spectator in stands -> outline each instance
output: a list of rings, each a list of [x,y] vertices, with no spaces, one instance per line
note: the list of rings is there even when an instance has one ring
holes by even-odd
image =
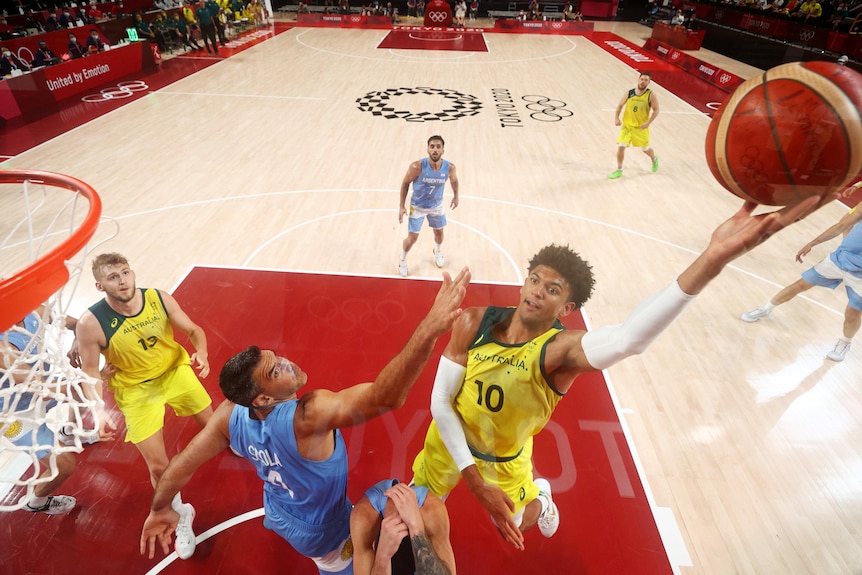
[[[180,16],[178,12],[173,15],[171,23],[171,28],[176,31],[183,44],[191,50],[196,51],[203,50],[202,46],[198,45],[192,36],[186,19]]]
[[[516,18],[517,21],[522,21],[522,22],[527,20],[527,15],[523,9],[521,10],[520,10],[518,15]]]
[[[252,13],[252,18],[256,27],[264,26],[268,21],[268,13],[264,4],[258,0],[251,0],[248,7]],[[345,0],[345,4],[347,5],[348,15],[349,13],[349,3]]]
[[[166,13],[163,11],[156,15],[151,25],[154,32],[166,47],[172,46],[173,45],[168,43],[172,40],[179,41],[179,36],[175,31],[172,35],[172,28],[167,18]]]
[[[58,27],[61,29],[66,29],[74,26],[75,21],[68,9],[64,9],[64,10],[58,19]]]
[[[417,14],[415,14],[419,17],[424,17],[426,5],[425,0],[416,0],[416,8]]]
[[[838,26],[845,18],[849,18],[849,11],[845,2],[839,1],[834,8],[833,12],[829,17],[828,21],[832,28],[837,30]]]
[[[195,12],[200,30],[202,39],[208,53],[219,56],[218,46],[216,40],[216,30],[214,20],[216,15],[211,12],[205,0],[199,0],[198,6]]]
[[[56,15],[52,12],[47,15],[45,22],[45,31],[54,31],[59,28],[59,24]]]
[[[527,18],[530,20],[542,20],[542,14],[537,0],[531,0],[531,1],[528,7],[528,11]]]
[[[190,39],[194,40],[194,31],[199,29],[196,18],[192,0],[187,0],[182,9],[182,18],[185,22]]]
[[[784,15],[788,17],[793,18],[798,11],[801,5],[799,0],[788,0],[784,11]]]
[[[308,10],[307,5],[300,1],[298,5],[297,15],[298,14],[308,14]]]
[[[27,64],[14,55],[8,47],[4,46],[0,48],[0,75],[5,76],[12,75],[14,69],[15,70],[28,71],[30,68]]]
[[[47,66],[59,63],[62,60],[50,49],[45,41],[39,41],[37,51],[35,52],[35,56],[32,62],[32,67],[40,67]]]
[[[814,24],[820,19],[823,14],[823,10],[821,4],[816,0],[806,0],[801,5],[797,13],[805,23]]]
[[[68,39],[67,50],[71,58],[74,59],[80,58],[87,54],[87,50],[77,39],[74,33],[68,33]]]
[[[87,52],[91,54],[104,51],[105,45],[101,38],[98,29],[92,28],[88,37],[86,41],[86,48]]]
[[[221,24],[224,31],[225,38],[230,38],[234,33],[233,23],[234,19],[231,9],[231,0],[217,0],[219,8],[218,19]]]
[[[147,23],[143,18],[142,13],[135,14],[135,28],[140,39],[145,39],[157,44],[160,51],[165,51],[164,42],[161,37],[156,35],[156,33],[151,24]]]
[[[350,9],[349,0],[339,0],[339,6],[338,10],[339,14],[350,14]]]
[[[94,4],[87,10],[87,22],[91,24],[95,23],[99,20],[103,18],[104,14]]]
[[[225,27],[221,19],[221,8],[215,0],[206,0],[205,4],[211,16],[211,20],[220,43],[222,47],[226,46],[227,40],[225,34]]]
[[[570,0],[565,6],[562,15],[562,21],[583,21],[583,18],[581,12],[576,12],[573,4]]]
[[[44,25],[40,22],[36,20],[31,16],[28,15],[26,18],[25,26],[24,26],[26,30],[35,29],[37,33],[41,33],[46,31]]]
[[[454,26],[457,28],[465,28],[465,22],[467,9],[465,0],[457,0],[456,3],[454,13]]]
[[[687,16],[686,21],[684,25],[686,29],[696,31],[700,29],[699,22],[695,12],[691,11],[690,15]]]
[[[114,4],[111,10],[112,17],[116,18],[120,18],[125,14],[123,5],[122,0]]]

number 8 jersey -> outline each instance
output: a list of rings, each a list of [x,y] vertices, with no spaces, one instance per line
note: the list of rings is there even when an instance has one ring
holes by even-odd
[[[152,288],[141,288],[144,303],[140,312],[134,316],[125,316],[112,309],[105,299],[88,308],[98,320],[105,335],[107,346],[100,351],[107,362],[116,366],[117,372],[109,382],[109,387],[130,387],[139,383],[155,379],[172,369],[190,363],[189,355],[185,349],[174,340],[173,331],[159,291]]]
[[[544,372],[544,355],[547,342],[566,328],[557,320],[551,329],[531,340],[515,344],[506,344],[496,341],[491,334],[492,329],[514,312],[515,308],[491,307],[487,308],[473,342],[469,348],[464,382],[454,401],[454,408],[462,420],[465,433],[473,455],[487,461],[510,459],[518,455],[529,439],[544,427],[562,397],[549,383]]]

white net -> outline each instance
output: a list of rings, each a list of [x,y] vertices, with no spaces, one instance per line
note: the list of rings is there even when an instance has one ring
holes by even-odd
[[[0,503],[0,510],[5,511],[21,508],[31,497],[37,485],[51,481],[58,475],[56,456],[63,452],[82,451],[84,445],[95,440],[98,421],[95,413],[96,401],[87,399],[82,386],[98,383],[71,365],[64,352],[69,342],[65,335],[65,317],[54,299],[40,309],[26,317],[26,327],[17,325],[3,334],[0,352],[0,399],[0,433],[3,437],[3,449],[9,461],[0,474],[0,482],[25,489],[15,489],[7,500]],[[23,349],[16,349],[22,343]]]
[[[81,226],[87,222],[90,229],[83,242],[87,241],[95,228],[93,217],[98,221],[101,206],[93,191],[88,195],[77,189],[78,184],[89,190],[89,186],[65,176],[39,173],[25,179],[11,176],[21,173],[0,171],[0,230],[3,236],[0,246],[0,297],[6,322],[0,326],[0,511],[19,509],[27,503],[39,485],[53,481],[58,475],[57,456],[65,452],[79,452],[97,437],[98,424],[96,408],[100,402],[88,387],[98,383],[73,365],[67,356],[73,337],[66,327],[68,309],[89,250],[69,247],[75,241],[82,241]],[[52,272],[59,289],[52,285],[47,291],[53,291],[46,301],[27,304],[27,294],[40,293]],[[49,254],[63,251],[59,260],[60,272],[41,271]],[[15,295],[15,289],[25,294],[22,298]]]

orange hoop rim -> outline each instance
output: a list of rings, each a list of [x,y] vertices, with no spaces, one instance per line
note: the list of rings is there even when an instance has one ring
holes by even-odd
[[[65,263],[76,254],[83,250],[97,229],[101,216],[102,206],[100,197],[92,187],[79,179],[63,174],[53,172],[30,170],[0,170],[0,184],[12,184],[28,182],[63,188],[81,194],[89,201],[89,211],[79,226],[60,244],[39,257],[24,269],[10,277],[0,281],[0,301],[4,302],[0,310],[0,332],[5,331],[35,309],[65,285],[69,279],[69,272]]]

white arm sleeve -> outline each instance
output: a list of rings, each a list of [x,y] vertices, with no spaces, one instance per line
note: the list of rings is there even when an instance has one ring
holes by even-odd
[[[436,422],[443,442],[460,471],[475,463],[467,443],[460,419],[454,410],[452,400],[463,384],[466,367],[456,363],[441,355],[431,395],[431,409],[432,415]]]
[[[605,369],[627,357],[641,353],[646,349],[661,332],[667,328],[695,297],[682,291],[677,282],[677,280],[641,303],[622,324],[598,328],[587,333],[583,336],[581,344],[588,361],[595,369]]]

